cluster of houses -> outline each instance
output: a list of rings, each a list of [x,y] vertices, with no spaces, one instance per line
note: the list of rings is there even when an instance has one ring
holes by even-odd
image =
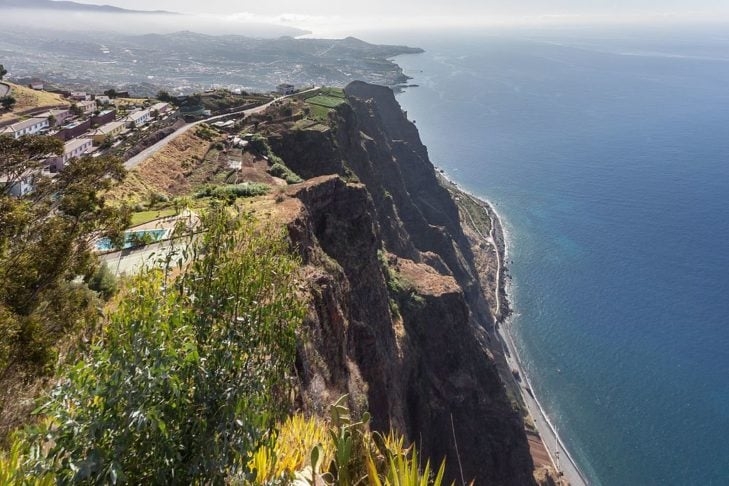
[[[39,134],[53,136],[64,142],[63,154],[47,157],[43,170],[50,174],[58,173],[74,158],[95,153],[101,145],[112,143],[131,129],[143,127],[154,119],[168,114],[172,108],[168,103],[160,102],[143,109],[137,109],[122,117],[117,117],[117,111],[112,106],[112,100],[105,96],[97,96],[93,99],[85,93],[72,92],[69,97],[73,102],[72,107],[51,110],[0,128],[0,136],[10,136],[17,139],[26,135],[35,135]],[[13,184],[9,192],[17,196],[23,196],[32,190],[32,180],[36,174],[26,174],[21,180]],[[8,182],[0,180],[0,185]]]

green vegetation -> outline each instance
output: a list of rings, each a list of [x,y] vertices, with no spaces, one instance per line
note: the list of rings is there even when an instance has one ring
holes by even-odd
[[[172,102],[173,98],[168,92],[164,90],[160,90],[155,97],[159,100],[163,102]]]
[[[17,101],[13,96],[9,95],[0,98],[0,105],[3,109],[8,110],[12,109],[15,105]]]
[[[206,124],[200,124],[195,130],[195,135],[205,140],[210,141],[217,137],[218,131],[212,127]]]
[[[233,207],[214,202],[201,217],[201,232],[178,254],[165,256],[164,269],[148,269],[120,284],[105,266],[97,267],[83,243],[100,233],[119,240],[128,220],[123,212],[107,208],[96,190],[110,187],[124,173],[118,161],[102,158],[78,160],[59,175],[52,188],[41,183],[32,199],[0,197],[0,257],[0,322],[10,339],[1,343],[25,343],[1,349],[8,360],[35,348],[17,336],[57,337],[75,325],[88,329],[89,344],[77,352],[74,365],[63,368],[52,391],[38,403],[36,423],[15,434],[6,452],[0,452],[0,484],[289,484],[296,479],[326,485],[441,485],[444,465],[433,479],[427,462],[422,471],[415,447],[405,448],[403,438],[370,432],[368,415],[352,417],[343,398],[333,405],[329,421],[290,414],[295,388],[296,333],[306,312],[297,278],[300,262],[290,254],[285,230],[263,225]],[[39,136],[16,141],[0,139],[5,173],[23,172],[39,153],[58,151],[59,143]],[[27,320],[14,306],[18,296],[30,305],[31,317]],[[53,287],[31,286],[38,276],[53,279]],[[98,296],[113,299],[102,316]],[[41,290],[28,301],[21,298],[35,289]],[[51,341],[40,343],[52,350]],[[27,322],[36,326],[24,331]],[[240,186],[227,187],[237,193]]]
[[[246,183],[217,186],[207,186],[194,195],[197,199],[211,197],[215,199],[221,199],[234,200],[240,197],[253,197],[267,194],[270,190],[270,186],[266,184],[260,183],[246,182]]]
[[[343,90],[338,88],[323,88],[305,99],[308,110],[308,118],[321,122],[327,122],[329,114],[332,110],[346,101]]]
[[[268,171],[272,176],[280,178],[284,180],[289,184],[301,183],[303,179],[286,166],[283,162],[279,157],[274,156],[277,161],[270,167]]]
[[[395,315],[399,315],[401,308],[408,310],[416,310],[422,308],[425,302],[422,296],[418,294],[413,283],[392,267],[388,261],[387,256],[383,251],[378,251],[378,258],[383,268],[390,297],[390,306],[391,312]]]
[[[331,407],[329,424],[317,418],[306,419],[297,414],[290,418],[278,428],[275,441],[267,447],[262,447],[253,455],[249,469],[253,473],[246,484],[290,484],[294,479],[309,484],[317,484],[349,486],[364,484],[371,486],[441,486],[446,465],[444,461],[433,478],[429,462],[420,470],[421,465],[415,446],[405,447],[404,440],[393,433],[386,435],[369,431],[369,414],[358,420],[354,420],[345,404],[347,396],[341,398]]]
[[[8,72],[1,63],[0,66],[0,81],[2,80],[7,73]]]
[[[250,95],[246,93],[236,94],[224,89],[220,89],[212,92],[207,92],[200,95],[199,102],[204,108],[210,110],[214,113],[222,113],[226,111],[245,106],[263,104],[271,100],[270,97],[262,95]]]
[[[96,271],[96,263],[89,248],[90,239],[104,235],[118,242],[129,220],[126,207],[110,208],[100,193],[109,189],[126,175],[121,160],[105,157],[77,159],[66,167],[53,181],[38,176],[32,193],[19,198],[9,195],[9,186],[40,167],[39,159],[50,153],[61,153],[62,143],[50,137],[26,136],[17,140],[0,135],[0,174],[11,182],[0,192],[0,332],[3,336],[0,352],[0,373],[13,366],[31,367],[39,373],[53,362],[59,338],[70,332],[92,326],[96,318],[96,304],[94,296],[85,283]]]
[[[136,212],[131,215],[130,224],[132,226],[136,226],[159,219],[167,217],[174,216],[178,212],[173,208],[166,208],[168,209],[152,210],[142,211]]]
[[[268,170],[268,173],[275,177],[281,178],[289,184],[294,184],[302,182],[304,180],[284,164],[284,161],[279,157],[273,153],[265,137],[259,134],[255,134],[251,139],[249,143],[249,147],[252,151],[268,158],[270,166]]]
[[[247,464],[252,453],[271,442],[273,427],[287,415],[291,382],[288,373],[293,367],[295,352],[295,330],[303,318],[304,308],[297,296],[294,274],[299,262],[288,255],[288,245],[281,231],[259,227],[242,214],[231,216],[225,208],[215,207],[202,219],[206,232],[188,248],[193,262],[185,268],[180,261],[181,276],[174,281],[161,270],[149,270],[134,278],[87,357],[72,367],[37,412],[46,418],[22,439],[28,449],[47,443],[51,446],[38,455],[27,454],[21,466],[25,475],[52,473],[59,482],[151,484],[219,484],[232,475],[248,475]]]

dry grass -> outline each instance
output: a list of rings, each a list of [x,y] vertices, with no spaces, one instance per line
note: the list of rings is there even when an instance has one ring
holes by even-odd
[[[60,95],[53,93],[42,91],[33,90],[23,86],[7,82],[3,82],[11,87],[11,95],[16,99],[16,103],[12,111],[4,114],[0,117],[0,121],[17,117],[16,113],[22,111],[35,108],[40,108],[48,106],[63,105],[69,105],[71,104]]]
[[[112,101],[117,107],[142,105],[146,101],[149,99],[143,98],[116,98]]]
[[[202,163],[210,147],[211,142],[196,136],[194,131],[190,130],[171,142],[131,171],[124,183],[116,188],[108,195],[111,200],[122,200],[132,203],[148,201],[150,193],[156,192],[170,196],[175,196],[189,193],[192,189],[192,185],[189,179],[193,172],[199,172],[203,170]]]

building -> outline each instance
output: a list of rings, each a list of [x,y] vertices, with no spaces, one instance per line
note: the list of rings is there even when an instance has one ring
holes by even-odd
[[[34,117],[29,119],[17,122],[1,129],[0,130],[0,135],[9,135],[17,139],[24,135],[32,135],[48,129],[50,126],[48,117]]]
[[[97,115],[91,116],[91,122],[94,127],[96,127],[112,122],[116,119],[116,110],[110,109],[112,110],[105,110],[101,112]]]
[[[44,83],[41,81],[32,81],[29,85],[30,88],[34,90],[44,90]]]
[[[91,100],[86,100],[88,101],[80,101],[75,105],[82,110],[83,114],[87,115],[95,111],[97,108],[96,102]]]
[[[277,86],[276,91],[280,94],[285,95],[289,95],[295,93],[296,89],[295,86],[290,84],[285,83]]]
[[[92,138],[94,145],[100,145],[108,140],[112,140],[120,135],[125,130],[125,123],[121,121],[117,122],[115,121],[103,125],[91,133]]]
[[[159,102],[149,107],[150,113],[155,112],[156,112],[160,115],[162,115],[170,111],[170,107],[169,103],[163,102]]]
[[[110,97],[106,95],[96,95],[95,97],[95,101],[96,101],[102,105],[108,105],[112,103]]]
[[[85,92],[71,92],[69,96],[72,100],[81,101],[83,101],[90,100],[90,96]]]
[[[89,138],[80,138],[78,139],[74,139],[69,141],[64,144],[64,150],[62,155],[50,158],[46,161],[50,167],[52,172],[61,170],[66,166],[68,162],[74,158],[82,156],[84,154],[93,147],[93,140]]]
[[[137,128],[142,126],[149,122],[151,118],[150,110],[142,110],[140,111],[134,112],[126,117],[125,121],[128,127],[133,128]]]
[[[82,135],[91,128],[91,119],[85,119],[87,120],[73,122],[62,127],[59,130],[54,136],[64,141],[73,139]]]
[[[29,171],[14,182],[9,182],[8,177],[6,176],[0,177],[0,191],[15,197],[22,197],[30,193],[34,190],[34,174]]]
[[[49,111],[41,114],[39,117],[45,117],[49,119],[49,126],[58,126],[63,124],[72,115],[69,109],[53,109]]]

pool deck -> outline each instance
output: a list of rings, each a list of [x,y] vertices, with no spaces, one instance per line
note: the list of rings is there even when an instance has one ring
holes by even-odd
[[[141,247],[127,249],[101,254],[99,257],[102,262],[106,263],[109,269],[117,275],[138,273],[142,268],[158,265],[169,257],[171,253],[180,249],[185,244],[183,239],[168,239]],[[173,230],[178,222],[183,220],[190,229],[196,228],[199,224],[199,218],[193,211],[185,210],[181,214],[149,222],[131,228],[127,231]]]

